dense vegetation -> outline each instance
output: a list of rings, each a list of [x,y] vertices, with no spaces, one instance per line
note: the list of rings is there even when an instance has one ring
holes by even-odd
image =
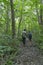
[[[21,34],[23,29],[26,28],[28,34],[29,29],[31,31],[32,31],[33,36],[33,40],[39,49],[43,50],[43,0],[0,0],[0,58],[2,58],[8,54],[8,56],[11,58],[9,60],[14,57],[11,56],[13,56],[14,53],[14,56],[16,55],[19,48],[19,44],[20,44],[22,39],[21,38]],[[6,65],[10,64],[8,65],[13,65],[11,63],[13,62],[11,61],[6,61],[6,63],[9,63]]]

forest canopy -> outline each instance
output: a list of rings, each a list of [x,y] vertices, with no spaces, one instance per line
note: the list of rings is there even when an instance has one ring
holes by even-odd
[[[39,35],[38,38],[40,35],[40,33],[42,37],[43,35],[42,34],[43,30],[42,32],[43,24],[43,0],[38,0],[40,1],[36,0],[0,0],[0,36],[4,37],[2,36],[8,36],[12,38],[14,38],[16,36],[21,36],[22,31],[25,27],[28,33],[29,30],[33,32],[33,36],[34,38],[36,33],[37,35],[35,36]]]

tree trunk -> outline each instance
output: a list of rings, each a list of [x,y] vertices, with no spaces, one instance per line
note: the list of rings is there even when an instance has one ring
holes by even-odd
[[[43,13],[42,8],[42,0],[40,0],[40,8],[38,13],[38,5],[37,7],[38,4],[36,0],[36,9],[37,15],[37,19],[40,25],[41,24],[43,23],[42,16]],[[40,13],[40,14],[39,15],[39,13]]]
[[[19,22],[18,29],[18,36],[20,32],[20,28],[22,19],[22,12],[21,10],[21,14]]]
[[[42,15],[43,14],[42,3],[43,3],[42,0],[40,2],[40,20],[41,24],[43,24]]]
[[[38,9],[36,7],[37,17],[38,22],[39,22],[39,18]]]
[[[6,16],[6,32],[8,35],[9,29],[9,7],[7,5]]]
[[[14,40],[15,30],[15,13],[14,15],[15,12],[14,11],[13,0],[10,0],[11,9],[11,13],[12,25],[12,37]]]

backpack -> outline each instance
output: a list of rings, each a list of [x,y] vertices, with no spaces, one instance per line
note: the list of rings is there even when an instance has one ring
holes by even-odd
[[[26,38],[26,31],[23,31],[22,33],[22,37],[25,38]]]
[[[32,39],[32,33],[30,31],[29,35],[29,39],[31,37]]]

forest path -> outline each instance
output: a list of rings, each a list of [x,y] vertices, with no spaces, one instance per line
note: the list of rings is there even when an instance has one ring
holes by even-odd
[[[19,53],[16,57],[15,59],[16,61],[15,65],[43,65],[43,55],[41,55],[41,53],[37,47],[36,48],[33,42],[30,48],[30,44],[29,44],[27,39],[26,44],[24,48],[22,44],[20,44],[20,49]]]

